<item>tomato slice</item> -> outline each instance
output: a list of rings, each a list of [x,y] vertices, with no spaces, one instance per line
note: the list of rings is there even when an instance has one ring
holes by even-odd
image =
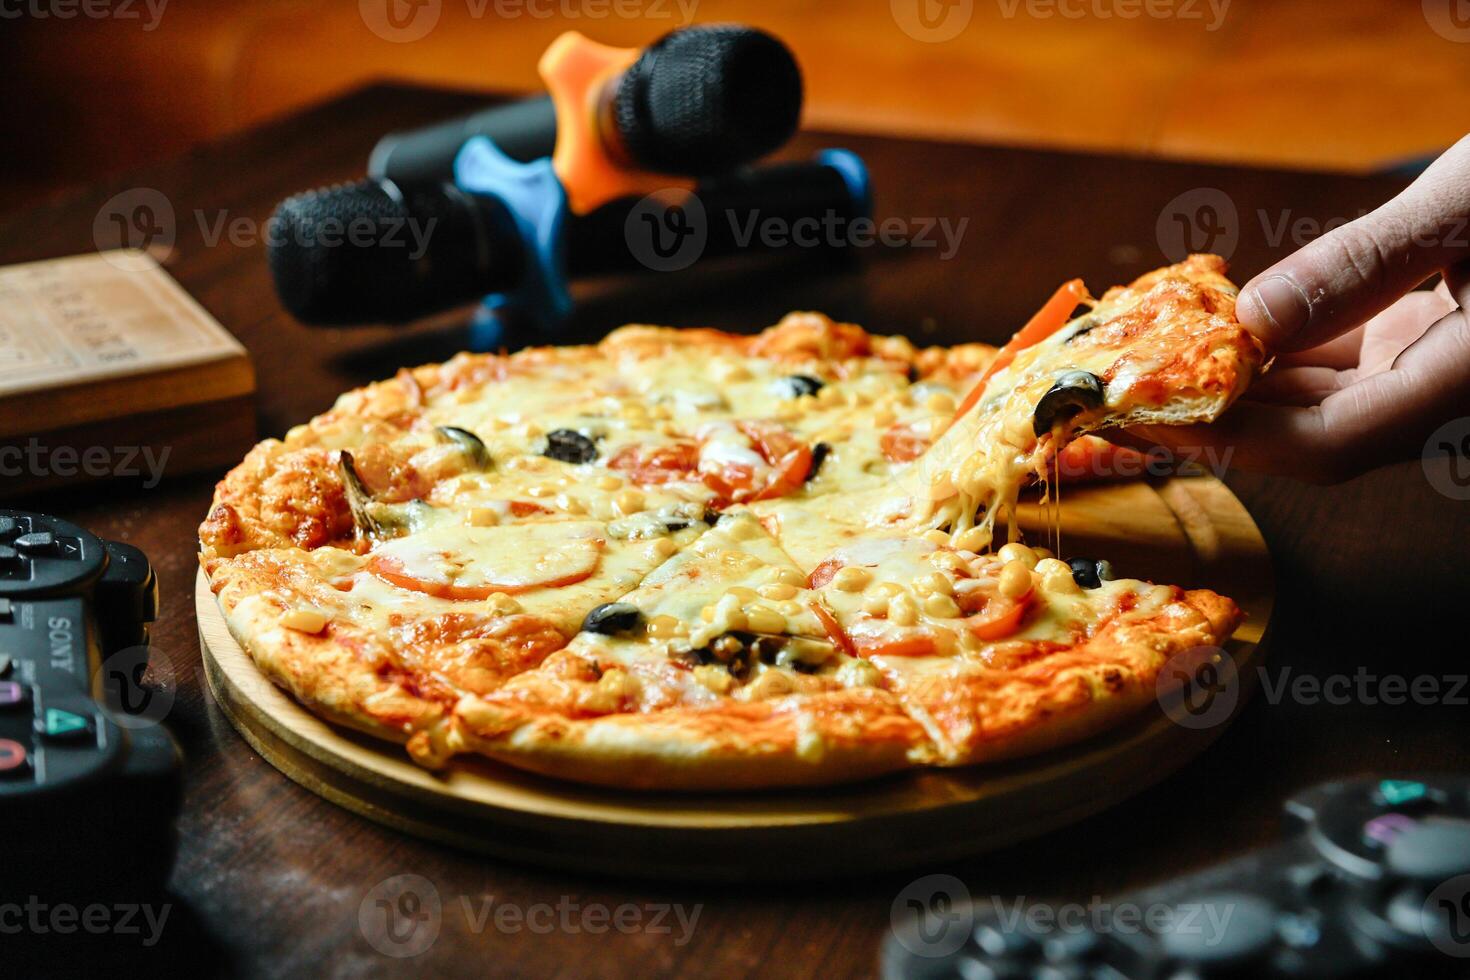
[[[1033,602],[1033,593],[1028,593],[1020,599],[1011,599],[997,595],[990,600],[982,611],[966,619],[965,624],[972,634],[982,641],[998,641],[1012,635],[1018,631]]]
[[[810,589],[820,589],[824,587],[834,578],[836,574],[844,565],[840,559],[830,558],[821,563],[813,569],[808,578]]]
[[[443,599],[461,601],[484,600],[495,594],[513,595],[543,588],[554,588],[574,584],[591,577],[597,565],[558,578],[539,582],[512,585],[487,583],[483,585],[465,586],[419,579],[406,572],[401,562],[389,556],[373,556],[365,567],[372,574],[398,587]]]
[[[814,600],[808,605],[834,643],[850,656],[859,657],[859,653],[852,640],[833,615],[822,602]]]
[[[1090,297],[1082,279],[1073,279],[1061,285],[1029,321],[1001,348],[976,385],[961,403],[955,414],[957,418],[969,410],[981,397],[990,378],[1013,362],[1019,352],[1045,339],[1070,321],[1072,313],[1079,304]]]
[[[633,482],[643,485],[652,485],[680,481],[695,481],[699,480],[698,467],[698,448],[693,442],[681,441],[664,445],[652,446],[627,446],[614,455],[607,464],[611,469],[625,473]]]
[[[931,445],[930,441],[920,436],[907,424],[898,423],[886,430],[880,438],[880,447],[886,459],[892,462],[908,462],[920,457]]]
[[[778,498],[800,490],[810,472],[813,458],[811,449],[783,427],[773,423],[754,421],[737,422],[735,428],[752,443],[755,451],[772,472],[758,475],[755,467],[729,461],[715,469],[702,472],[701,476],[707,486],[723,500],[743,502]]]

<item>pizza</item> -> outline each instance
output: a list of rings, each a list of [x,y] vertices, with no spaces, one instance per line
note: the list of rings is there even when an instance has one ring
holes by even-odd
[[[1210,422],[1228,407],[1262,366],[1265,351],[1234,319],[1234,291],[1219,257],[1198,255],[1092,298],[1079,280],[1065,284],[1002,349],[979,344],[924,349],[813,313],[794,313],[757,335],[630,325],[591,345],[460,355],[342,395],[328,412],[256,447],[221,481],[200,532],[202,566],[234,636],[266,676],[325,719],[403,744],[413,761],[432,769],[470,752],[553,777],[624,788],[723,790],[850,781],[913,767],[968,765],[1029,754],[1084,738],[1141,709],[1170,658],[1228,639],[1243,615],[1228,597],[1125,577],[1102,556],[1064,555],[1022,538],[1013,511],[1022,492],[1055,499],[1057,484],[1120,450],[1094,434],[1113,425]]]

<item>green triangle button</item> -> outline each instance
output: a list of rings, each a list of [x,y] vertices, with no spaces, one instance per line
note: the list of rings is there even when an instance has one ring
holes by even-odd
[[[1429,788],[1421,782],[1404,780],[1382,780],[1378,786],[1379,795],[1388,805],[1402,805],[1418,801],[1426,796]]]
[[[64,737],[88,730],[89,722],[85,716],[64,709],[48,708],[45,712],[43,734],[50,737]]]

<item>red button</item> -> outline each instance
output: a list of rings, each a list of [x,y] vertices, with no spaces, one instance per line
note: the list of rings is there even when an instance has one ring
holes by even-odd
[[[16,741],[8,739],[0,739],[0,777],[16,775],[24,772],[27,762],[27,754],[25,746]]]

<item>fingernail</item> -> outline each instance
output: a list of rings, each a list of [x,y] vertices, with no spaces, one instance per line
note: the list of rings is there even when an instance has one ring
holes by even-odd
[[[1255,286],[1252,291],[1253,302],[1260,312],[1269,322],[1275,335],[1271,340],[1282,341],[1304,328],[1310,319],[1311,313],[1310,303],[1304,291],[1287,277],[1278,275],[1269,277]]]

